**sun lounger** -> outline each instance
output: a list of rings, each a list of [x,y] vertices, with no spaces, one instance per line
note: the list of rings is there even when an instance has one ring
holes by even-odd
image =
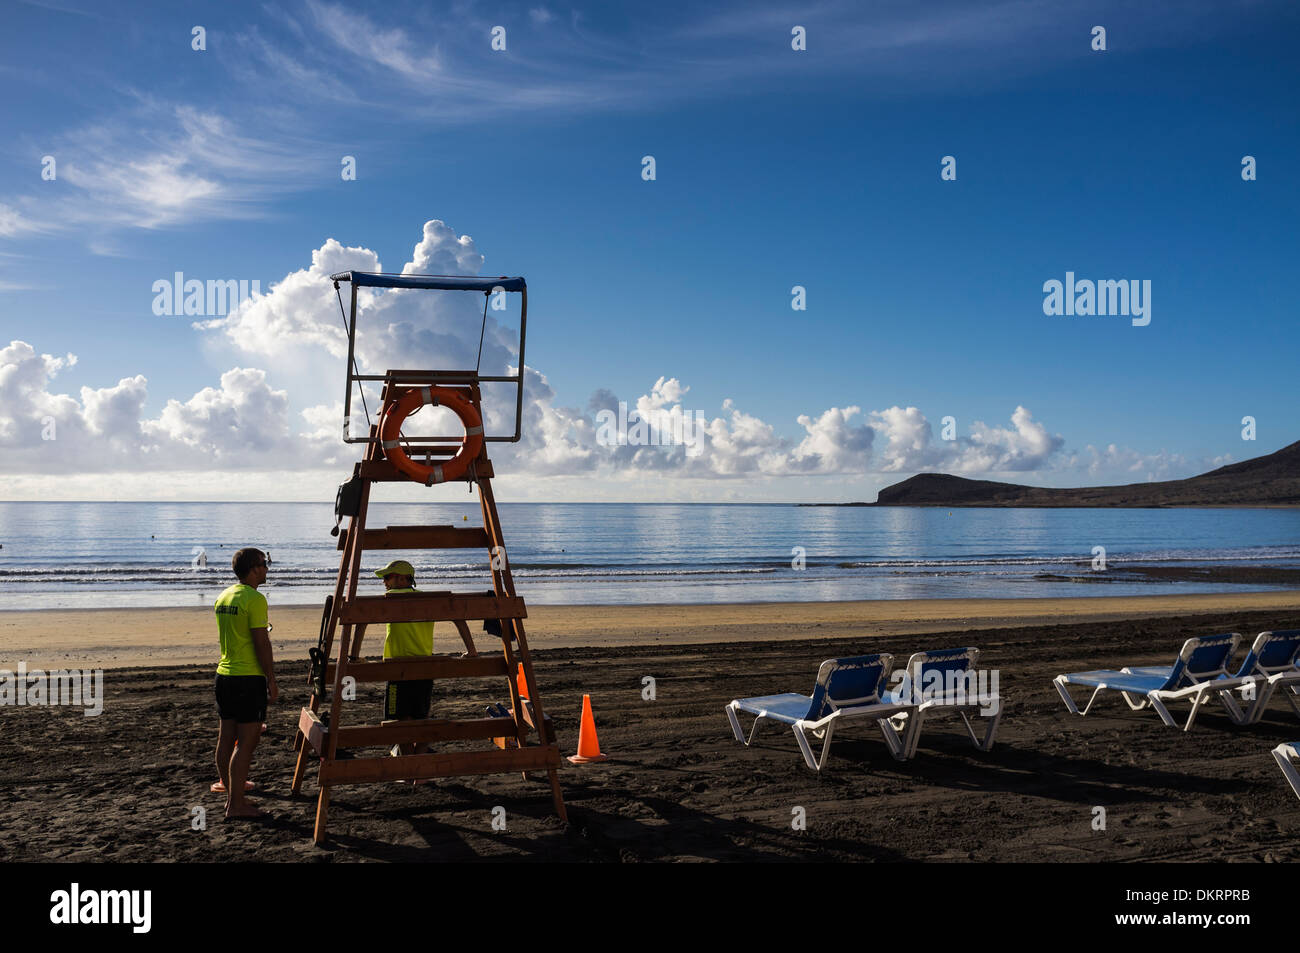
[[[736,739],[747,746],[751,743],[760,722],[766,718],[791,726],[806,762],[812,770],[820,771],[826,762],[834,730],[852,721],[869,720],[880,726],[891,756],[899,760],[905,760],[905,743],[888,720],[892,716],[915,709],[909,704],[883,702],[879,695],[886,686],[893,658],[888,653],[824,661],[820,666],[812,696],[790,693],[732,700],[725,709]],[[747,740],[744,734],[738,716],[739,711],[752,714],[756,717]],[[815,757],[807,737],[809,733],[823,740],[820,757]]]
[[[961,716],[972,743],[980,751],[989,751],[993,745],[1001,716],[1001,706],[994,680],[991,693],[986,679],[982,680],[976,667],[980,652],[977,648],[966,647],[917,653],[912,655],[901,675],[901,683],[884,696],[886,701],[909,702],[917,707],[915,714],[903,713],[893,719],[893,726],[904,734],[906,757],[914,757],[919,742],[923,720],[929,715],[941,710],[954,710]],[[972,713],[984,716],[987,720],[982,736],[976,731],[971,719]]]
[[[1239,724],[1254,724],[1261,720],[1265,710],[1274,694],[1280,692],[1296,714],[1300,715],[1294,696],[1300,692],[1300,629],[1263,632],[1257,636],[1233,679],[1241,680],[1242,702],[1249,702],[1244,713],[1230,705],[1230,713]],[[1167,666],[1154,667],[1136,667],[1125,670],[1136,674],[1151,675],[1168,675],[1173,669]],[[1226,705],[1230,696],[1223,698]]]
[[[1052,681],[1071,713],[1086,715],[1103,691],[1118,691],[1133,710],[1140,710],[1149,704],[1168,726],[1179,727],[1166,707],[1170,702],[1186,700],[1191,702],[1191,710],[1182,730],[1190,729],[1203,702],[1210,696],[1218,696],[1235,722],[1244,723],[1244,716],[1230,693],[1246,683],[1247,679],[1228,675],[1225,666],[1241,640],[1237,633],[1188,638],[1173,666],[1102,670],[1060,675]],[[1067,688],[1070,684],[1095,689],[1086,707],[1080,712]]]
[[[1283,743],[1271,751],[1286,779],[1297,796],[1300,797],[1300,773],[1297,769],[1295,761],[1300,759],[1300,743]]]
[[[1254,698],[1245,713],[1244,723],[1252,724],[1261,720],[1265,709],[1274,694],[1279,692],[1299,717],[1300,709],[1294,697],[1300,691],[1300,629],[1263,632],[1258,635],[1237,674],[1237,678],[1256,679],[1253,688]],[[1243,701],[1250,700],[1250,689],[1244,689]]]

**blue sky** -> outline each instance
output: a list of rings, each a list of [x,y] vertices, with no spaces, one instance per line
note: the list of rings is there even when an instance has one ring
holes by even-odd
[[[257,279],[264,290],[307,267],[328,239],[374,252],[387,270],[401,270],[424,235],[436,260],[453,236],[470,236],[485,274],[525,274],[530,290],[528,365],[539,373],[537,434],[510,459],[516,499],[862,499],[922,468],[1056,486],[1181,477],[1300,440],[1293,289],[1298,238],[1297,15],[1294,3],[1077,3],[553,4],[120,4],[31,1],[9,4],[0,70],[7,91],[0,150],[0,344],[10,343],[0,433],[10,498],[108,493],[94,476],[69,480],[70,462],[109,474],[117,497],[229,498],[224,472],[246,471],[248,494],[308,500],[338,480],[342,458],[317,433],[311,453],[293,451],[342,394],[343,361],[282,339],[245,347],[250,330],[272,327],[257,309],[219,328],[152,312],[154,281],[173,277]],[[592,446],[592,413],[611,398],[701,412],[716,424],[701,455]],[[1045,316],[1044,281],[1077,277],[1151,281],[1151,324],[1135,328],[1126,316]],[[205,445],[246,438],[254,453],[216,466]],[[66,415],[70,440],[39,440],[36,420]],[[274,312],[285,322],[325,322],[311,303]],[[793,286],[807,288],[807,311],[791,310]],[[940,440],[943,416],[955,417],[958,440]],[[939,178],[944,155],[956,157],[956,181]],[[356,157],[356,181],[341,180],[343,155]],[[806,27],[807,50],[791,50],[793,26]],[[1093,26],[1106,27],[1106,50],[1091,50]],[[1257,440],[1242,441],[1244,415],[1256,418]],[[1258,179],[1242,181],[1245,155],[1256,157]],[[491,49],[492,27],[505,26],[506,50]],[[641,178],[644,155],[655,156],[656,180]],[[206,50],[192,50],[193,26],[205,27]],[[58,163],[54,181],[40,177],[45,155]],[[261,374],[226,382],[232,368]]]

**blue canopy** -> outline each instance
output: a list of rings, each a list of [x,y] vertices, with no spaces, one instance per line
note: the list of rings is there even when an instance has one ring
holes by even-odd
[[[351,281],[354,286],[365,287],[427,289],[436,290],[462,290],[491,292],[499,288],[508,292],[523,292],[526,286],[524,277],[484,277],[417,275],[403,275],[349,271],[331,275],[333,281]]]

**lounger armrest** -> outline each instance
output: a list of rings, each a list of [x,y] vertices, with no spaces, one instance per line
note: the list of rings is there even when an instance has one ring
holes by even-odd
[[[1193,696],[1206,691],[1222,692],[1235,690],[1248,684],[1257,684],[1262,680],[1252,675],[1240,678],[1231,677],[1215,679],[1196,683],[1181,689],[1152,691],[1148,694],[1167,699],[1179,699]]]
[[[837,709],[819,720],[813,721],[802,719],[798,723],[806,730],[819,730],[834,720],[842,718],[851,718],[868,717],[877,719],[890,717],[896,714],[915,711],[918,706],[908,703],[888,703],[883,702],[875,704]]]

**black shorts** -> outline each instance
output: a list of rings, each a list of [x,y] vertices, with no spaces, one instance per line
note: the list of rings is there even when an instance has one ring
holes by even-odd
[[[388,682],[385,695],[384,718],[389,720],[406,718],[425,719],[429,717],[431,706],[433,679],[423,680]]]
[[[217,674],[216,678],[215,689],[219,717],[223,720],[233,720],[241,724],[256,722],[260,723],[265,720],[267,707],[267,684],[265,676],[230,676]]]

